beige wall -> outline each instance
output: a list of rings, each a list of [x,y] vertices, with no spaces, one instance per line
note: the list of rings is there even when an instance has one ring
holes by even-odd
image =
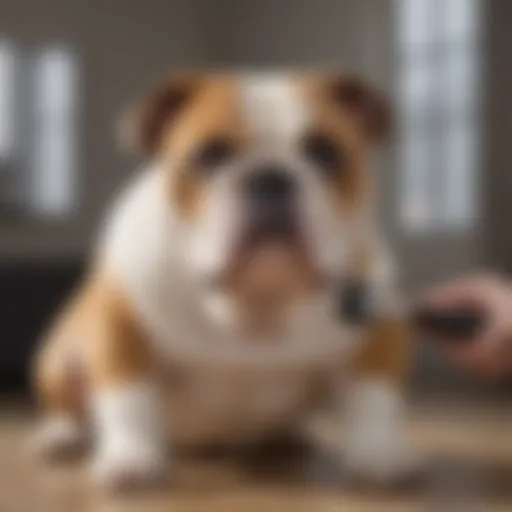
[[[487,17],[488,21],[488,31],[486,39],[486,80],[484,84],[487,93],[485,102],[486,126],[484,165],[482,188],[484,193],[483,200],[485,215],[485,231],[484,235],[485,259],[490,266],[499,268],[512,276],[512,151],[511,147],[512,121],[512,71],[510,50],[512,46],[511,22],[512,18],[512,2],[501,0],[489,0]]]

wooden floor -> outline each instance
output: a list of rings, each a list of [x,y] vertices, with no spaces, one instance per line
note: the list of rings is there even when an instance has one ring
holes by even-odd
[[[316,450],[295,450],[281,451],[281,456],[257,453],[246,454],[238,459],[220,456],[197,460],[185,459],[175,464],[172,481],[165,488],[137,496],[112,499],[93,490],[87,481],[83,461],[51,468],[36,465],[25,456],[24,444],[33,421],[17,408],[3,408],[0,420],[0,512],[76,512],[87,511],[110,512],[207,511],[220,512],[269,512],[394,511],[512,511],[512,410],[474,408],[457,412],[452,408],[421,408],[412,414],[410,432],[415,445],[431,460],[421,481],[398,490],[387,491],[357,487],[345,478],[337,452],[340,448],[334,435],[335,428],[327,421],[321,422],[314,428],[320,447]]]

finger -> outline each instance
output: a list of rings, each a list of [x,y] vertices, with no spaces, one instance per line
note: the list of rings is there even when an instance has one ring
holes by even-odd
[[[473,372],[483,379],[490,380],[494,380],[498,378],[502,375],[502,370],[499,365],[494,362],[488,361],[490,362],[481,362],[477,367],[473,368]]]
[[[470,350],[468,351],[452,352],[449,356],[452,361],[458,366],[463,368],[479,376],[479,377],[488,379],[496,376],[500,374],[502,370],[501,369],[499,360],[482,354],[479,350]]]
[[[507,364],[508,356],[503,336],[497,329],[496,332],[490,334],[485,338],[478,342],[471,354],[471,363],[478,372],[483,376],[489,377],[493,375],[499,375],[503,373]]]
[[[508,355],[508,357],[504,359],[504,366],[503,373],[506,374],[512,374],[512,350]]]
[[[498,359],[502,356],[508,345],[507,341],[508,333],[508,327],[505,322],[499,319],[495,319],[489,323],[484,331],[475,342],[482,357],[485,357]]]
[[[473,281],[469,282],[465,281],[466,282],[448,284],[440,288],[435,289],[425,295],[423,299],[424,303],[437,307],[460,305],[475,306],[480,305],[483,301],[483,288]]]
[[[506,338],[497,348],[496,353],[496,361],[498,362],[499,370],[501,374],[506,374],[512,370],[512,344],[510,338]]]
[[[439,300],[463,297],[468,296],[470,297],[479,296],[488,289],[500,284],[501,281],[495,276],[487,274],[478,274],[473,276],[455,280],[439,286],[434,287],[424,295],[428,298],[431,297]]]
[[[456,364],[463,367],[470,369],[478,367],[480,362],[482,361],[482,357],[480,353],[480,349],[472,346],[467,346],[465,347],[451,347],[445,348],[444,352],[447,357]]]

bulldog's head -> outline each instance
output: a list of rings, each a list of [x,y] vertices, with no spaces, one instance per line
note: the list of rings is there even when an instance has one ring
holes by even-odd
[[[333,278],[340,279],[353,262],[358,236],[371,226],[372,182],[370,174],[370,155],[372,147],[386,134],[389,122],[388,109],[378,94],[359,79],[325,74],[270,73],[266,74],[213,74],[184,76],[167,80],[144,101],[135,118],[136,141],[145,152],[158,160],[167,177],[169,203],[181,227],[183,259],[204,292],[237,299],[252,306],[287,302],[290,298],[324,286]]]

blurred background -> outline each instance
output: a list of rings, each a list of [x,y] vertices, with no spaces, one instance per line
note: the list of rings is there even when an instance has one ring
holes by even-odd
[[[512,68],[510,64],[512,2],[503,0],[93,0],[1,0],[0,9],[0,388],[6,390],[25,390],[27,361],[41,328],[80,275],[102,210],[109,196],[138,163],[118,150],[114,128],[120,111],[137,94],[166,73],[187,68],[313,66],[330,65],[363,73],[387,90],[396,106],[398,123],[394,144],[377,158],[376,177],[381,183],[382,220],[400,263],[405,288],[410,294],[441,280],[484,266],[512,273],[512,150],[509,138],[512,131]],[[481,393],[497,396],[507,392],[507,385],[482,385],[443,363],[432,348],[418,346],[415,386],[418,393],[469,396]]]

